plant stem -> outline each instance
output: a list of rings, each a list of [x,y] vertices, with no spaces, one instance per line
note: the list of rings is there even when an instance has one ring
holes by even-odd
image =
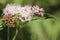
[[[7,29],[8,35],[7,36],[7,40],[9,40],[9,26]]]
[[[48,13],[46,14],[56,19],[59,19],[60,20],[59,18],[55,16]]]
[[[18,33],[18,29],[16,27],[16,32],[12,40],[15,40]]]

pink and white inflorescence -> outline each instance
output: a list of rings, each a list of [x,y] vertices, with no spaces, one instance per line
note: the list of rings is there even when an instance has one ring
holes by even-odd
[[[15,15],[15,14],[20,12],[21,6],[16,4],[9,4],[3,9],[3,13],[6,15],[7,14]]]
[[[39,8],[39,6],[33,6],[31,9],[33,14],[37,14],[43,16],[44,12],[43,14],[44,11],[43,8]]]
[[[14,15],[18,13],[20,15],[18,16],[19,20],[21,20],[23,22],[32,20],[32,15],[37,14],[43,16],[44,12],[43,14],[44,11],[43,8],[39,8],[38,6],[28,6],[28,5],[21,7],[20,5],[14,4],[8,4],[3,10],[3,12],[5,15],[8,14]]]
[[[32,14],[31,7],[29,6],[25,6],[20,9],[20,14],[19,18],[22,22],[29,21],[32,19],[31,14]]]

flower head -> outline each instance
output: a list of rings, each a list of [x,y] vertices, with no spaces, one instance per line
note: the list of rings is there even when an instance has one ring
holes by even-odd
[[[16,4],[9,4],[3,9],[3,13],[6,15],[13,15],[13,16],[18,13],[20,15],[18,16],[19,20],[21,20],[23,22],[32,20],[32,16],[36,15],[40,15],[43,16],[43,12],[44,12],[43,8],[39,8],[39,6],[28,6],[28,5],[21,7],[20,5]]]
[[[39,8],[38,6],[34,6],[31,8],[33,15],[37,14],[43,16],[44,12],[43,8]]]
[[[13,16],[9,14],[8,15],[4,15],[2,21],[9,25],[9,27],[14,27],[14,23]]]
[[[31,9],[33,13],[37,13],[39,9],[39,7],[37,6],[32,6],[32,8]]]
[[[31,8],[30,6],[25,6],[21,8],[20,11],[20,15],[19,19],[23,22],[26,21],[30,21],[32,17],[31,16],[32,13]]]
[[[21,6],[16,4],[9,4],[3,9],[3,13],[6,15],[7,14],[15,15],[17,12],[18,14],[21,8]]]
[[[44,9],[42,8],[40,8],[38,14],[42,16],[44,15]]]

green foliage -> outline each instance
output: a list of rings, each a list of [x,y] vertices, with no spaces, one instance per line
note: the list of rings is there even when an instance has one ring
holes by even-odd
[[[19,30],[17,28],[18,32],[16,36],[18,38],[14,38],[17,40],[21,40],[19,39],[24,40],[55,40],[59,39],[59,37],[60,33],[59,35],[60,29],[60,20],[53,18],[49,18],[45,19],[45,17],[43,17],[37,20],[33,20],[29,22],[27,22],[23,25],[24,27],[23,28]],[[14,16],[14,20],[16,24],[16,27],[20,27],[17,25],[22,25],[18,22],[20,22],[17,17],[18,17],[19,14],[17,14]],[[50,17],[52,17],[51,14]],[[15,33],[15,32],[16,31],[12,32]],[[11,38],[12,39],[14,36]],[[54,17],[54,16],[53,15],[53,17]],[[17,18],[17,19],[16,20],[16,18]],[[15,30],[15,29],[14,28],[14,30]],[[14,34],[13,33],[13,35],[14,35]],[[11,36],[12,36],[12,35],[11,34]],[[21,39],[21,37],[22,37],[22,38]]]
[[[3,23],[1,19],[0,20],[0,30],[3,30]]]
[[[55,19],[42,19],[38,20],[32,21],[26,24],[25,26],[29,28],[30,29],[28,29],[31,34],[31,40],[57,40],[57,37],[59,40],[58,35],[60,35],[59,33],[60,27],[60,21]]]
[[[20,21],[18,19],[18,15],[20,14],[16,14],[13,19],[15,23],[15,26],[18,27],[20,26]]]

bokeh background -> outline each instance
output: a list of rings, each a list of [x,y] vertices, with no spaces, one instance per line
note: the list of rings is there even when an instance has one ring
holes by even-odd
[[[0,17],[2,14],[4,12],[2,11],[4,7],[9,3],[16,3],[19,4],[23,6],[23,5],[37,5],[41,7],[44,8],[46,14],[48,13],[54,16],[56,16],[57,18],[60,19],[60,0],[0,0]],[[16,40],[20,40],[21,39],[21,40],[25,40],[26,39],[26,40],[30,40],[30,38],[28,36],[30,36],[30,33],[27,32],[27,33],[25,33],[26,31],[24,30],[24,27],[22,31],[20,31],[20,33],[22,36],[20,36],[20,39],[19,38],[18,36]],[[5,27],[5,29],[0,31],[0,40],[1,40],[2,37],[2,40],[7,40],[7,30],[6,30],[7,28]],[[15,29],[14,28],[10,28],[11,29],[10,32],[12,31],[15,31]],[[10,38],[12,38],[13,36],[11,36],[11,35],[13,35],[14,33],[10,33]],[[60,32],[59,32],[59,37],[60,37]],[[22,35],[22,31],[24,31]],[[26,30],[28,30],[27,28]],[[12,40],[12,39],[9,39]],[[25,34],[23,35],[23,34]],[[27,33],[28,33],[28,34]],[[26,36],[26,37],[25,36]],[[27,39],[28,38],[28,39]],[[32,39],[33,40],[33,39]],[[58,39],[57,40],[58,40]],[[59,40],[60,40],[60,39]]]

